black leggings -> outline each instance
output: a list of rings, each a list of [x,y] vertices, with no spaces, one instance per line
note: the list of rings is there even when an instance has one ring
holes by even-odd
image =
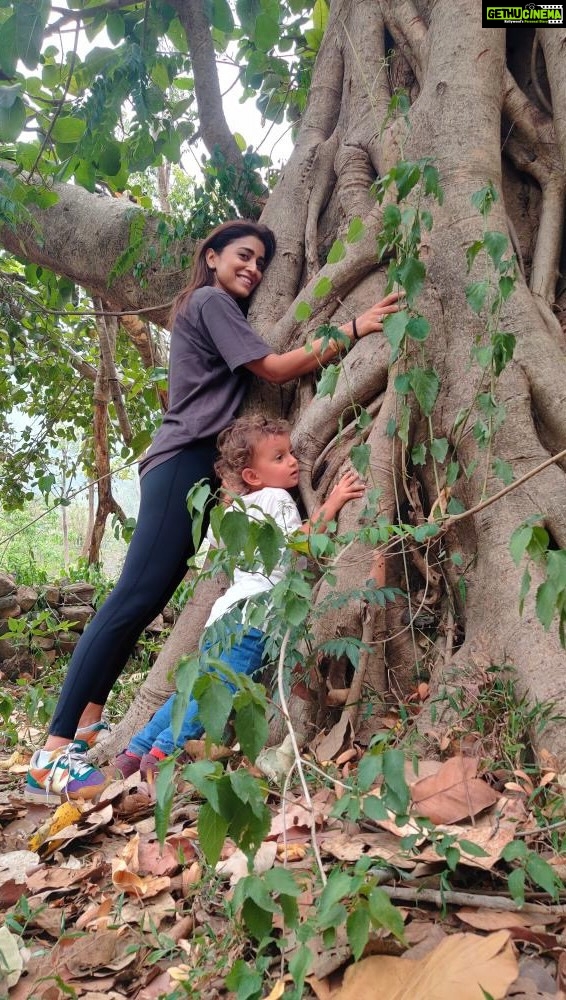
[[[141,495],[138,519],[119,580],[83,634],[74,651],[50,727],[52,735],[72,740],[82,713],[88,703],[104,705],[115,682],[122,671],[142,631],[165,606],[187,571],[187,560],[194,552],[191,534],[191,522],[186,503],[187,492],[200,479],[211,480],[216,452],[212,438],[189,447],[148,472],[141,479]]]

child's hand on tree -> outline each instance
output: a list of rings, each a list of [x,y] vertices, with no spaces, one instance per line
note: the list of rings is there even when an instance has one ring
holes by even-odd
[[[338,513],[346,503],[352,500],[361,498],[365,494],[366,486],[355,471],[351,470],[344,474],[331,491],[321,508],[312,515],[309,521],[303,528],[307,532],[313,529],[320,532],[325,530],[327,524],[335,518]]]

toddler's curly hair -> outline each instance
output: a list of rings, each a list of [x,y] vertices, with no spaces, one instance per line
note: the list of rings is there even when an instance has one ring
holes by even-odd
[[[255,449],[259,441],[267,437],[290,433],[290,424],[285,419],[275,419],[259,414],[239,417],[219,434],[217,442],[219,456],[215,464],[215,471],[222,484],[222,489],[227,495],[234,494],[244,495],[252,491],[242,478],[241,472],[253,462]]]

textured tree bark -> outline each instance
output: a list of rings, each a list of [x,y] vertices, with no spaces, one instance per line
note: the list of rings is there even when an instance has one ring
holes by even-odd
[[[512,465],[516,478],[566,447],[566,252],[564,229],[566,178],[566,32],[562,29],[482,29],[480,8],[460,0],[376,0],[352,5],[332,0],[327,30],[314,69],[310,98],[292,155],[261,216],[278,234],[278,252],[252,304],[251,321],[279,352],[304,342],[321,321],[345,321],[380,297],[386,281],[385,268],[375,260],[383,209],[369,200],[368,185],[399,158],[430,158],[440,171],[445,201],[434,209],[433,231],[424,234],[421,256],[427,267],[427,283],[418,305],[432,326],[424,351],[440,377],[440,393],[432,419],[434,437],[446,438],[461,466],[469,470],[452,492],[468,509],[501,486],[490,466],[494,456]],[[534,702],[554,701],[556,715],[566,715],[565,658],[555,625],[545,632],[536,615],[532,596],[539,580],[536,569],[523,615],[518,614],[522,566],[516,567],[509,554],[510,533],[525,519],[540,514],[555,546],[566,547],[565,463],[561,460],[492,506],[464,519],[454,518],[442,539],[414,555],[401,548],[385,552],[389,581],[410,593],[408,608],[390,607],[375,619],[374,640],[385,653],[372,672],[378,683],[401,698],[432,669],[431,691],[476,689],[488,665],[513,665],[519,689]],[[367,406],[374,420],[367,436],[372,482],[382,487],[381,512],[392,518],[425,519],[445,501],[429,468],[413,465],[388,430],[398,402],[388,344],[373,336],[352,348],[333,398],[316,398],[314,378],[283,390],[257,387],[250,402],[292,417],[294,441],[301,458],[301,494],[308,510],[318,503],[347,460],[353,401]],[[147,287],[141,288],[128,273],[107,288],[108,273],[128,242],[128,207],[69,186],[56,206],[36,214],[45,240],[40,247],[33,233],[0,231],[0,243],[13,252],[65,274],[122,308],[158,307],[178,290],[179,275],[157,271]],[[482,341],[483,324],[467,305],[465,287],[477,274],[467,275],[465,249],[482,237],[483,220],[470,201],[473,194],[491,182],[499,196],[488,219],[489,229],[508,233],[522,269],[513,295],[503,304],[499,327],[516,335],[516,353],[499,380],[496,394],[507,410],[490,452],[479,452],[471,434],[456,434],[458,412],[478,395],[478,369],[470,365],[470,347]],[[164,694],[163,677],[181,652],[193,647],[205,611],[195,603],[185,611],[127,718],[142,723]],[[337,590],[356,585],[370,573],[377,553],[361,546],[348,551],[338,567]],[[362,634],[362,608],[353,603],[312,623],[317,635]],[[357,214],[363,217],[366,232],[337,265],[324,264],[329,246]],[[566,729],[557,721],[535,736],[535,746],[566,762]],[[411,101],[409,112],[383,122],[393,82],[403,80]],[[425,708],[419,724],[423,732],[453,724],[439,701],[433,714]],[[425,422],[414,412],[409,447],[425,440]],[[294,311],[301,300],[313,307],[310,321],[299,325]],[[332,280],[331,296],[317,299],[314,286],[325,275]],[[419,622],[425,612],[436,621],[437,643]],[[126,744],[130,721],[116,731],[114,750]],[[342,525],[354,524],[358,511],[353,503],[343,511]],[[147,239],[152,241],[155,222],[147,219]],[[383,62],[387,47],[394,49],[389,65]]]

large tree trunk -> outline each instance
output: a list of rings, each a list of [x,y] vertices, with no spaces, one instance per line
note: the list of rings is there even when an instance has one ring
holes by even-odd
[[[371,197],[368,186],[400,159],[430,158],[439,170],[445,195],[420,253],[427,266],[427,282],[418,306],[432,324],[424,354],[440,376],[440,391],[432,419],[434,437],[447,439],[462,468],[479,458],[477,468],[459,479],[452,492],[469,510],[501,487],[490,471],[493,455],[511,465],[516,479],[566,447],[565,360],[566,284],[556,282],[565,265],[564,200],[566,185],[566,32],[562,29],[482,29],[480,7],[458,0],[412,3],[407,0],[379,0],[359,5],[332,0],[327,30],[315,65],[309,103],[289,162],[261,217],[278,233],[278,253],[255,298],[250,319],[278,351],[303,342],[321,321],[344,321],[381,296],[387,275],[376,263],[376,237],[381,229],[382,208]],[[509,554],[510,533],[526,518],[541,514],[555,546],[566,546],[565,464],[562,459],[494,504],[466,517],[452,519],[440,542],[423,552],[409,551],[387,564],[395,585],[402,566],[404,589],[411,590],[409,626],[403,625],[403,609],[392,607],[373,621],[375,641],[387,636],[384,661],[371,666],[372,684],[405,696],[419,666],[413,610],[437,606],[436,615],[444,616],[445,642],[431,643],[432,691],[470,683],[469,677],[489,664],[513,664],[520,689],[534,702],[553,700],[556,715],[566,715],[565,659],[556,628],[542,629],[532,604],[537,572],[522,616],[518,613],[522,566],[516,567]],[[317,398],[312,378],[282,391],[258,386],[253,402],[291,417],[302,466],[301,490],[307,509],[319,501],[347,458],[348,433],[337,436],[339,417],[351,412],[353,399],[369,408],[374,418],[369,434],[371,478],[383,489],[381,509],[390,518],[399,518],[399,497],[412,496],[413,519],[427,518],[443,498],[430,467],[409,466],[406,450],[389,435],[397,401],[386,342],[374,336],[356,345],[344,362],[344,370],[333,398]],[[497,399],[506,405],[506,417],[488,452],[478,453],[471,433],[459,437],[453,428],[460,409],[475,400],[479,370],[470,364],[470,347],[484,335],[484,325],[466,304],[466,249],[483,236],[483,222],[470,197],[491,182],[499,196],[489,217],[489,229],[508,233],[521,267],[515,293],[504,304],[498,327],[516,335],[515,355],[498,380]],[[114,225],[98,198],[67,188],[64,203],[87,213],[91,200],[100,221],[85,232],[79,260],[97,261],[90,279],[53,239],[38,247],[24,234],[0,233],[4,245],[72,276],[102,294],[105,276],[125,242],[125,216],[113,203]],[[199,635],[203,608],[193,603],[183,614],[163,656],[148,679],[143,697],[162,690],[162,670]],[[337,588],[347,589],[375,571],[376,552],[351,548],[339,566]],[[364,610],[353,604],[314,623],[320,636],[347,629],[361,637]],[[365,233],[337,265],[322,264],[333,241],[356,215],[364,218]],[[112,302],[131,308],[144,304],[144,294],[126,274],[112,288]],[[555,722],[538,737],[538,746],[566,762],[566,730]],[[402,81],[410,95],[411,109],[383,126],[394,83]],[[415,409],[408,444],[423,441],[427,427]],[[166,301],[176,279],[163,276],[150,304]],[[308,323],[296,323],[296,302],[308,301],[313,313]],[[313,290],[323,274],[332,280],[332,293],[321,300]],[[60,205],[37,216],[60,226]],[[343,523],[355,523],[355,504],[344,509]],[[103,219],[115,236],[100,241]],[[467,593],[464,604],[458,576],[465,572]],[[433,724],[426,710],[420,726],[424,731]],[[121,726],[116,741],[128,742]],[[386,69],[385,58],[389,46],[394,50]],[[414,364],[423,359],[416,344]],[[450,557],[461,556],[461,569]]]

